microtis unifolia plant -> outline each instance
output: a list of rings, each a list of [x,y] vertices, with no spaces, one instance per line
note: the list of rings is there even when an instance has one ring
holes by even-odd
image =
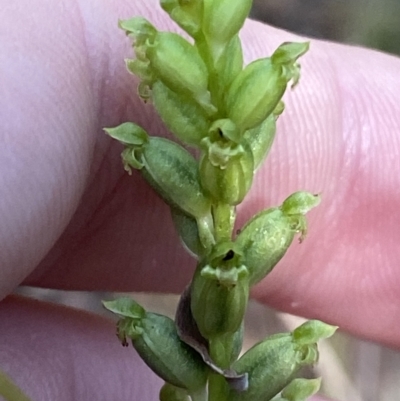
[[[133,41],[135,58],[126,61],[127,69],[139,78],[138,92],[141,98],[151,102],[167,127],[180,143],[151,135],[131,121],[105,131],[123,144],[122,161],[128,173],[137,170],[170,207],[173,222],[184,245],[198,262],[193,277],[180,298],[175,319],[147,311],[132,299],[124,298],[104,303],[105,307],[119,316],[117,327],[118,337],[125,347],[130,341],[144,361],[165,383],[160,392],[160,401],[302,401],[318,391],[321,380],[297,378],[300,368],[318,361],[317,341],[332,335],[337,328],[316,320],[308,321],[292,332],[269,336],[240,356],[243,336],[243,320],[248,301],[250,288],[265,278],[283,256],[297,234],[302,242],[307,232],[306,213],[320,202],[320,196],[301,191],[292,194],[279,206],[259,211],[235,234],[236,206],[241,203],[251,188],[254,175],[268,153],[274,138],[277,120],[284,108],[282,98],[287,87],[298,83],[300,76],[298,60],[308,49],[309,43],[282,43],[270,57],[261,58],[244,67],[241,42],[238,34],[251,8],[252,0],[161,0],[161,6],[187,35],[160,31],[142,16],[119,22],[120,26]]]

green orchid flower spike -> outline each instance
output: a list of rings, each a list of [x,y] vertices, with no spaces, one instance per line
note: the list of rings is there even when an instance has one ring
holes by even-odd
[[[318,391],[321,379],[302,379],[299,375],[302,367],[315,364],[319,357],[317,342],[332,335],[337,328],[312,319],[290,333],[276,334],[258,343],[240,357],[243,339],[244,319],[251,287],[263,280],[280,261],[298,234],[300,243],[306,238],[308,227],[306,214],[320,203],[320,195],[301,190],[289,196],[278,206],[259,211],[235,233],[236,207],[245,199],[251,188],[255,174],[270,151],[276,134],[277,120],[284,110],[283,96],[288,86],[294,87],[300,80],[300,67],[298,60],[309,50],[309,43],[284,42],[272,54],[244,66],[242,45],[238,34],[252,6],[252,0],[160,0],[160,7],[186,32],[183,36],[176,33],[159,31],[152,23],[141,17],[120,21],[119,25],[133,41],[134,58],[126,61],[127,69],[139,79],[138,94],[143,100],[151,103],[170,132],[180,143],[155,136],[133,122],[126,122],[117,127],[104,129],[108,135],[122,144],[122,162],[129,175],[134,170],[143,177],[170,208],[173,223],[184,246],[197,261],[192,279],[181,296],[175,320],[145,310],[133,300],[125,298],[104,303],[105,307],[118,316],[117,335],[123,346],[132,345],[152,371],[165,381],[159,395],[160,401],[303,401]]]

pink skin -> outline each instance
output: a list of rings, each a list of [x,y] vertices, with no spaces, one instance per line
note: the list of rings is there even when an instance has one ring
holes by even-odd
[[[168,210],[136,173],[131,178],[123,171],[119,157],[121,147],[102,134],[102,127],[133,119],[153,134],[162,135],[165,131],[152,109],[136,98],[134,81],[125,70],[123,59],[130,55],[129,42],[116,27],[117,19],[140,14],[150,18],[156,26],[168,29],[173,27],[154,0],[147,2],[99,0],[75,1],[15,0],[0,9],[1,64],[0,131],[0,253],[1,257],[0,300],[20,284],[75,290],[180,291],[190,278],[195,263],[183,251],[172,228]],[[278,309],[308,317],[323,319],[353,334],[394,347],[400,347],[400,248],[398,244],[400,191],[400,59],[376,52],[312,40],[310,53],[302,59],[302,78],[299,87],[285,96],[287,110],[279,121],[277,138],[269,158],[257,175],[251,194],[239,210],[241,224],[255,212],[269,205],[277,205],[289,194],[300,189],[322,193],[323,203],[309,215],[309,236],[300,247],[296,242],[277,269],[252,292],[256,298]],[[158,381],[135,356],[118,345],[110,322],[76,311],[11,297],[0,303],[0,367],[11,374],[34,400],[95,400],[157,399]],[[253,22],[248,22],[243,33],[246,61],[267,55],[282,42],[302,38]]]

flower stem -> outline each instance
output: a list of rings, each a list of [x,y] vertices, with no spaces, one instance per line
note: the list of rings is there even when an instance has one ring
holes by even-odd
[[[215,237],[217,242],[220,242],[231,239],[233,229],[236,217],[236,212],[235,208],[227,204],[223,203],[217,203],[213,205],[213,213],[215,229]]]

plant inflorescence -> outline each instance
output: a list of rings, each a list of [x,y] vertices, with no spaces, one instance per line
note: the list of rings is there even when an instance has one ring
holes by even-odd
[[[337,328],[316,320],[308,321],[292,332],[269,336],[242,355],[243,321],[251,287],[261,281],[281,259],[297,234],[304,240],[307,230],[306,213],[320,202],[320,196],[302,191],[292,194],[279,206],[260,211],[235,233],[236,206],[241,203],[250,190],[255,172],[267,155],[274,139],[277,119],[284,110],[282,98],[289,84],[296,85],[300,77],[300,67],[297,61],[308,49],[309,43],[282,43],[270,57],[261,58],[244,67],[241,42],[238,34],[251,8],[252,0],[161,0],[161,6],[189,37],[157,30],[150,22],[141,17],[120,21],[120,27],[132,38],[135,58],[126,61],[128,70],[139,78],[138,92],[141,98],[151,102],[167,127],[180,143],[150,135],[142,128],[131,121],[105,131],[123,144],[122,160],[126,170],[136,169],[170,207],[173,222],[185,247],[198,261],[192,280],[181,296],[175,319],[147,311],[129,297],[103,303],[105,307],[120,317],[117,326],[118,336],[124,346],[130,341],[147,365],[166,382],[160,392],[160,401],[279,401],[302,401],[319,390],[320,380],[296,378],[301,367],[314,364],[318,358],[317,341],[332,335]],[[187,148],[196,149],[197,158]]]

